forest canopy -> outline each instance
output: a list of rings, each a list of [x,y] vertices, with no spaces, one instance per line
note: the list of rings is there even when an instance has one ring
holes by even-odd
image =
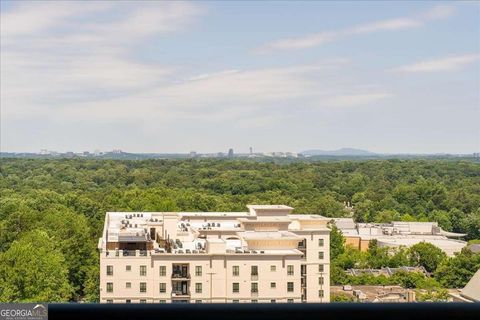
[[[480,239],[480,164],[466,161],[420,160],[386,160],[311,162],[302,161],[285,163],[211,159],[122,161],[117,160],[65,159],[0,159],[0,284],[0,301],[98,301],[98,254],[96,244],[101,232],[106,211],[244,211],[247,204],[284,204],[294,207],[297,214],[318,214],[328,217],[342,217],[353,213],[345,209],[344,203],[350,203],[354,206],[353,216],[357,222],[388,222],[393,220],[416,221],[437,221],[444,230],[467,234],[467,240]],[[442,275],[445,283],[465,283],[448,273],[449,268],[468,262],[451,260],[429,261],[427,266]],[[35,259],[35,268],[28,268],[33,262],[32,251],[43,254],[40,260]],[[383,264],[375,257],[370,257],[370,264]],[[399,262],[410,257],[398,256]],[[338,263],[348,265],[348,260],[342,261]]]

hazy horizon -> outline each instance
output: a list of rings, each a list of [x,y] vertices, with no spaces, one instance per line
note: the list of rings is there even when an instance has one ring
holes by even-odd
[[[133,152],[133,151],[116,148],[110,149],[90,149],[74,150],[70,149],[60,150],[56,150],[45,148],[39,150],[19,151],[0,150],[0,152],[7,153],[27,153],[38,154],[43,151],[65,153],[70,152],[79,153],[88,152],[93,153],[98,151],[103,153],[117,151],[119,150],[124,153],[141,154],[188,154],[195,151],[198,154],[211,154],[222,153],[227,154],[230,148],[219,150],[198,150],[194,149],[175,152],[163,151],[151,151]],[[374,150],[346,147],[339,148],[331,149],[314,148],[310,148],[299,150],[280,149],[276,150],[252,150],[253,154],[277,152],[290,152],[299,154],[308,151],[316,150],[328,152],[339,151],[345,149],[353,149],[361,151],[367,151],[375,155],[439,155],[443,154],[448,155],[471,155],[478,152],[476,151],[461,153],[437,152],[433,153],[411,152],[378,152]],[[250,149],[238,149],[231,148],[234,150],[234,154],[250,154]]]
[[[120,149],[131,153],[198,153],[227,152],[230,147],[237,153],[278,151],[299,152],[312,149],[331,150],[353,148],[388,154],[469,154],[480,151],[480,2],[347,2],[103,2],[31,2],[1,1],[1,39],[0,152],[38,152],[42,149],[64,152]]]

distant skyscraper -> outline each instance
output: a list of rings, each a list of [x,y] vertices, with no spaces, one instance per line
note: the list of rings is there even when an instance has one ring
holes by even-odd
[[[228,152],[228,157],[233,157],[234,156],[234,152],[232,148],[230,148]]]
[[[250,155],[254,154],[253,153],[253,149],[254,148],[250,147]]]

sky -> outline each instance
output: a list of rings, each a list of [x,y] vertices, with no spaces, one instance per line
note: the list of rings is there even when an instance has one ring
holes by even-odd
[[[184,153],[191,151],[204,152],[225,152],[231,147],[237,152],[247,152],[251,146],[254,152],[288,151],[297,152],[309,149],[359,148],[382,153],[470,153],[480,151],[480,2],[400,1],[396,2],[326,1],[311,2],[265,1],[224,2],[96,1],[7,1],[1,0],[0,109],[0,150],[4,152],[38,152],[42,149],[64,152],[120,149],[127,152]]]

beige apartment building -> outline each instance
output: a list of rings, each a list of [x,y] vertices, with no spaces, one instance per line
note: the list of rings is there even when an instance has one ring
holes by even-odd
[[[248,205],[248,212],[110,212],[106,214],[103,235],[99,240],[100,260],[100,303],[270,303],[329,302],[330,292],[330,263],[328,219],[317,215],[291,215],[293,208],[282,205]]]

